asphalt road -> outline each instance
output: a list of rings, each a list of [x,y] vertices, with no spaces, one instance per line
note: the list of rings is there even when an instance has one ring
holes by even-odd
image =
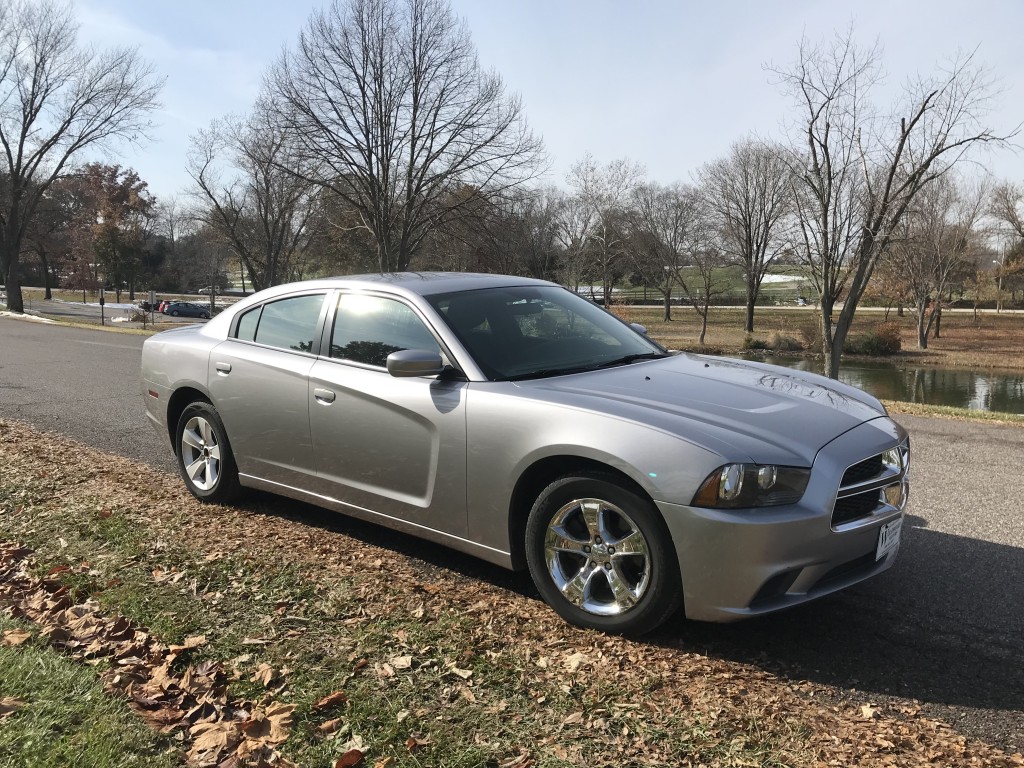
[[[898,564],[882,576],[843,593],[779,615],[732,625],[707,625],[677,620],[644,641],[752,663],[796,680],[806,679],[838,686],[837,698],[884,705],[890,698],[918,700],[927,713],[953,722],[961,731],[1012,750],[1024,750],[1024,471],[1024,428],[916,417],[900,416],[912,439],[912,497]],[[174,471],[172,458],[145,420],[139,376],[140,350],[145,337],[34,323],[0,317],[0,417],[19,419],[167,471]],[[528,579],[394,533],[309,508],[309,524],[354,535],[420,557],[426,567],[444,567],[532,594]],[[295,512],[295,502],[282,503],[282,514]]]

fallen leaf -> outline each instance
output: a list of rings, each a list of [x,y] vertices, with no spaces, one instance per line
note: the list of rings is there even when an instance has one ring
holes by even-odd
[[[410,734],[405,743],[407,749],[411,754],[418,749],[431,745],[431,740],[428,738],[421,738]]]
[[[350,749],[333,763],[333,768],[357,768],[363,764],[364,760],[364,755],[362,751],[358,749]]]
[[[391,666],[396,670],[407,669],[412,666],[412,655],[404,655],[402,656],[395,657],[390,660]]]
[[[383,758],[379,760],[374,763],[374,768],[392,768],[396,764],[395,757],[390,757]]]
[[[251,681],[259,683],[265,687],[269,687],[275,676],[275,671],[268,663],[261,663],[255,672],[251,676]]]
[[[8,630],[3,631],[3,645],[16,646],[22,644],[32,637],[32,633],[26,630],[19,628]]]
[[[344,692],[340,691],[336,691],[317,701],[313,706],[313,710],[321,710],[347,703],[348,698]]]
[[[449,670],[454,674],[464,680],[469,679],[473,675],[473,671],[468,669],[461,669],[452,665]]]
[[[223,753],[234,750],[242,738],[241,730],[238,723],[230,721],[200,723],[191,727],[189,733],[193,740],[192,747],[188,754],[190,760],[196,762],[205,762],[217,757]]]
[[[570,673],[575,673],[587,660],[585,655],[579,652],[577,652],[566,657],[564,664]]]
[[[297,705],[289,704],[275,703],[268,706],[265,711],[267,718],[272,724],[270,743],[279,743],[286,740],[293,724],[293,713]]]
[[[336,718],[324,722],[317,726],[317,729],[320,734],[325,736],[337,732],[344,724],[343,718]]]
[[[18,710],[25,705],[26,701],[13,697],[4,697],[0,699],[0,720],[2,720]]]
[[[862,705],[860,709],[863,718],[868,719],[872,719],[878,716],[877,712],[877,708],[870,704]]]

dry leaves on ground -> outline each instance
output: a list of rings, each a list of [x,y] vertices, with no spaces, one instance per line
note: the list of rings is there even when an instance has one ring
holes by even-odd
[[[153,726],[165,732],[180,730],[185,733],[188,762],[201,766],[292,766],[273,748],[287,739],[291,729],[294,706],[270,702],[261,704],[227,698],[224,668],[219,663],[206,661],[186,666],[183,672],[175,662],[190,651],[205,644],[205,636],[188,637],[182,644],[168,646],[135,627],[125,617],[104,615],[93,602],[75,603],[64,585],[51,575],[42,579],[30,575],[30,551],[14,543],[0,543],[0,608],[13,617],[34,622],[40,629],[40,636],[53,646],[88,664],[104,658],[110,663],[101,675],[106,688],[123,694],[132,708]],[[14,698],[0,701],[0,719],[23,704]],[[10,636],[23,643],[22,630],[5,631],[5,643]]]

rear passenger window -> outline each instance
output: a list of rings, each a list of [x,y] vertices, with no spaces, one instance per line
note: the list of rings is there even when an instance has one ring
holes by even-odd
[[[261,344],[303,352],[311,352],[318,325],[319,316],[324,299],[324,294],[315,294],[284,299],[264,304],[260,313],[255,309],[243,316],[239,323],[238,338],[242,339],[249,338],[243,335],[243,324],[248,334],[249,324],[255,322],[255,332],[252,340]],[[251,314],[258,319],[252,320],[248,319]]]
[[[247,341],[254,341],[257,327],[262,307],[256,307],[242,315],[237,326],[236,338]]]
[[[388,355],[393,352],[409,349],[440,352],[440,348],[432,333],[410,307],[398,301],[380,297],[357,294],[342,294],[339,298],[330,348],[331,357],[385,368]]]

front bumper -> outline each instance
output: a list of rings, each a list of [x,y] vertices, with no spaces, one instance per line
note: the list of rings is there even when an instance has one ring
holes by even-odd
[[[907,486],[906,472],[892,482],[902,484],[903,498],[897,507],[882,505],[872,513],[856,521],[833,526],[832,512],[845,470],[868,457],[879,454],[907,440],[905,430],[884,417],[860,425],[827,444],[816,456],[808,486],[799,504],[746,510],[715,510],[657,502],[672,536],[681,569],[686,616],[693,619],[724,622],[774,612],[839,590],[883,572],[894,563],[898,548],[876,559],[880,527],[903,516]]]

